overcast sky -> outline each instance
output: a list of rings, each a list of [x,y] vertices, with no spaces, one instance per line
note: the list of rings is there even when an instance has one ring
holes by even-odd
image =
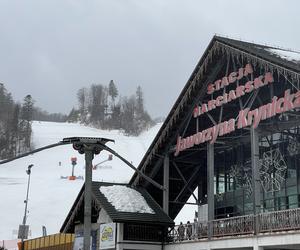
[[[51,112],[61,112],[68,113],[72,107],[76,105],[76,93],[79,88],[95,83],[107,85],[112,78],[123,95],[134,94],[137,86],[141,85],[144,91],[146,106],[152,116],[166,116],[193,70],[209,42],[215,33],[235,38],[300,50],[300,0],[254,0],[250,1],[234,0],[127,0],[31,0],[22,1],[16,0],[0,0],[0,80],[13,95],[16,100],[22,100],[25,95],[31,94],[36,101],[36,105]]]

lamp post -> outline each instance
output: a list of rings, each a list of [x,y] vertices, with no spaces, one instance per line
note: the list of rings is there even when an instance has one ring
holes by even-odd
[[[22,250],[24,250],[24,239],[27,239],[28,237],[28,230],[29,228],[27,224],[26,226],[27,214],[28,201],[29,189],[30,183],[31,169],[33,166],[33,164],[30,164],[27,169],[26,172],[28,175],[28,182],[27,187],[26,200],[24,200],[25,205],[25,209],[23,219],[22,225],[19,226],[19,237],[17,238],[21,238],[21,242]]]

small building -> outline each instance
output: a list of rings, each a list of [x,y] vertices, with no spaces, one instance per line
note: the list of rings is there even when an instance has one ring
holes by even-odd
[[[121,184],[98,182],[92,182],[92,212],[91,216],[92,226],[92,249],[107,249],[110,245],[109,249],[161,249],[163,243],[166,239],[169,228],[174,226],[174,223],[148,193],[145,189],[137,187],[133,187],[127,184]],[[83,186],[76,199],[61,228],[61,233],[75,233],[75,246],[83,244],[84,202],[84,186]]]
[[[24,241],[24,250],[54,250],[52,249],[59,250],[73,250],[74,234],[52,234],[54,235],[50,235],[37,238]],[[20,241],[18,244],[18,248],[22,250],[22,244]]]

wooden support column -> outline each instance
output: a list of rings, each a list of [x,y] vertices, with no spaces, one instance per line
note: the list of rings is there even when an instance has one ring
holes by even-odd
[[[208,202],[207,200],[208,206],[208,235],[209,239],[212,237],[213,233],[212,220],[214,220],[214,172],[214,145],[209,143],[207,145],[207,196]]]
[[[261,197],[259,167],[259,140],[257,131],[251,125],[251,134],[250,132],[251,138],[251,156],[252,176],[252,180],[253,200],[253,212],[255,216],[255,233],[256,235],[259,231],[259,223],[258,216],[257,216],[261,211]]]
[[[163,184],[164,188],[163,193],[163,209],[164,211],[168,216],[169,212],[169,156],[167,153],[164,158],[164,169]]]

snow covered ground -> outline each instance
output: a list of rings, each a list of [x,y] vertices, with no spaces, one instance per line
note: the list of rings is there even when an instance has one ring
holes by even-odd
[[[32,170],[29,196],[27,225],[30,225],[31,234],[31,238],[42,236],[42,226],[46,226],[48,235],[58,232],[78,193],[83,184],[83,180],[70,181],[66,179],[61,179],[61,176],[70,176],[72,170],[70,158],[76,156],[78,160],[75,169],[75,175],[80,175],[84,176],[84,156],[74,151],[71,145],[65,145],[40,152],[32,155],[0,166],[0,212],[1,216],[0,223],[0,239],[12,239],[17,238],[17,230],[22,221],[24,213],[24,201],[26,194],[28,176],[25,172],[29,164],[34,164]],[[66,137],[79,136],[104,137],[112,139],[116,142],[107,144],[128,160],[131,161],[134,166],[138,166],[141,160],[162,124],[159,124],[137,137],[131,137],[125,136],[118,131],[112,130],[113,131],[100,130],[83,126],[79,124],[44,122],[33,122],[33,141],[35,148],[55,143]],[[114,157],[113,160],[103,163],[101,168],[93,171],[93,180],[97,181],[118,182],[128,182],[134,172],[121,161]],[[193,219],[191,209],[185,208],[176,220],[176,224],[181,220],[185,221]],[[94,165],[108,158],[109,153],[104,151],[97,155],[93,161]]]
[[[28,176],[25,171],[29,164],[34,164],[32,170],[28,206],[29,212],[27,222],[30,226],[32,237],[42,236],[42,226],[45,225],[49,234],[58,232],[83,183],[83,180],[70,181],[66,179],[62,179],[59,177],[71,175],[72,168],[70,158],[76,155],[78,163],[75,168],[75,175],[80,175],[84,176],[84,156],[74,151],[71,145],[65,145],[40,152],[30,156],[0,166],[0,198],[1,202],[0,211],[1,216],[0,227],[0,239],[11,239],[17,237],[16,232],[18,226],[22,221],[24,210],[24,205],[23,200],[25,199]],[[87,127],[77,124],[42,122],[33,122],[33,143],[36,148],[60,141],[65,137],[82,136],[102,137],[114,139],[116,143],[109,143],[108,145],[130,161],[137,167],[157,132],[161,124],[157,125],[153,128],[138,137],[129,137],[125,136],[118,131],[105,131]],[[117,158],[112,158],[114,160],[103,163],[98,170],[93,171],[93,180],[115,182],[128,182],[134,172]],[[95,157],[93,163],[96,164],[108,158],[109,153],[104,151]]]

